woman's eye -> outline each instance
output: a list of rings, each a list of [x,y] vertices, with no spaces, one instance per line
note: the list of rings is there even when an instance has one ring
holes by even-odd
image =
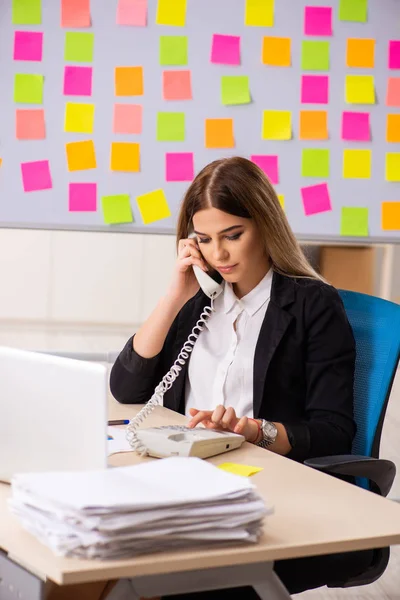
[[[230,241],[234,241],[239,239],[241,237],[242,233],[241,231],[240,233],[232,235],[233,236],[226,236],[226,239]]]
[[[208,243],[209,241],[209,239],[204,239],[198,238],[198,240],[197,240],[199,244],[201,244]]]

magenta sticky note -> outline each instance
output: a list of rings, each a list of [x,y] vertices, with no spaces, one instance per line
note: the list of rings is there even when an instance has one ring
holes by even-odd
[[[259,166],[264,172],[270,180],[273,185],[279,183],[278,168],[278,155],[251,155],[250,160]]]
[[[92,67],[70,66],[66,66],[64,70],[64,95],[85,96],[91,96],[92,92]]]
[[[400,69],[400,40],[392,40],[390,41],[389,42],[389,69]]]
[[[332,36],[332,7],[312,6],[306,6],[304,12],[304,31],[305,35],[316,36]]]
[[[329,90],[329,77],[320,75],[303,75],[301,83],[301,103],[328,104]]]
[[[240,36],[214,34],[212,39],[211,62],[217,64],[236,65],[240,65]]]
[[[192,181],[194,178],[194,158],[193,153],[184,152],[186,153],[166,153],[166,181]]]
[[[117,10],[117,18],[116,20],[118,25],[137,26],[146,26],[147,22],[147,0],[119,0]]]
[[[305,215],[307,216],[323,212],[331,211],[332,209],[328,187],[326,183],[319,184],[301,188],[301,192]]]
[[[43,190],[52,188],[52,181],[50,171],[49,160],[43,160],[41,161],[37,161],[21,163],[21,168],[23,187],[25,192]]]
[[[42,61],[43,45],[43,32],[15,31],[14,38],[14,53],[13,58],[17,61]]]
[[[69,211],[74,212],[95,212],[97,209],[97,183],[69,183]]]
[[[354,112],[344,111],[342,115],[342,140],[363,141],[370,141],[370,114],[365,112]]]

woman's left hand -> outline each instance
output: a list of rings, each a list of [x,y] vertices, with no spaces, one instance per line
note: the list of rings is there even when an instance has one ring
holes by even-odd
[[[227,430],[244,436],[248,442],[256,443],[259,433],[259,428],[257,424],[254,420],[247,417],[237,417],[234,408],[230,407],[226,408],[220,404],[213,411],[190,409],[190,413],[192,418],[187,427],[193,428],[201,422],[206,428],[220,430]]]

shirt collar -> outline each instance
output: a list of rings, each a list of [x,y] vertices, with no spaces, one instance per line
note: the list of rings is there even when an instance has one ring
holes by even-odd
[[[265,303],[270,298],[272,282],[272,278],[273,272],[271,267],[268,272],[255,288],[239,300],[234,293],[231,284],[225,282],[223,294],[223,309],[226,314],[230,312],[235,306],[237,304],[246,311],[249,316],[253,316]]]

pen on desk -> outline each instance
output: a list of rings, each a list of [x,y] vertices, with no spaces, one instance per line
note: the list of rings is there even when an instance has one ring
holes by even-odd
[[[109,420],[108,423],[109,426],[120,425],[125,425],[129,424],[129,419],[122,419],[118,420]]]

